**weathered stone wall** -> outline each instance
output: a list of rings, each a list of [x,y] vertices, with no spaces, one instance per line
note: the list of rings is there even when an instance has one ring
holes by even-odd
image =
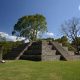
[[[52,49],[52,45],[49,45],[49,42],[44,41],[40,42],[36,42],[32,43],[32,45],[28,48],[27,52],[26,50],[23,56],[22,55],[20,59],[30,60],[37,61],[47,61],[60,60],[60,55],[56,55],[56,50],[54,50]]]
[[[57,43],[53,42],[56,44],[49,44],[49,42],[45,41],[42,41],[38,42],[33,42],[23,54],[20,58],[21,59],[26,60],[41,61],[46,61],[61,60],[66,60],[66,57],[70,59],[68,60],[75,60],[80,59],[80,55],[75,55],[74,52],[70,51],[69,52],[67,47],[65,47],[63,48],[62,44]],[[24,46],[24,44],[20,46],[14,50],[13,49],[13,53],[12,51],[9,55],[5,56],[7,60],[8,59],[15,59],[17,55],[17,52],[19,55],[19,52],[23,50],[25,48],[26,44]]]
[[[54,50],[52,49],[52,45],[49,45],[49,42],[43,41],[42,44],[42,53],[41,60],[43,61],[47,61],[60,60],[60,55],[56,55],[56,50]]]
[[[49,61],[60,60],[60,55],[42,55],[42,56],[41,60],[44,61]]]
[[[25,53],[20,57],[20,59],[29,60],[37,61],[41,61],[41,55],[42,47],[41,49],[42,45],[42,42],[41,41],[39,42],[34,42],[30,45],[32,46],[29,46],[27,51],[23,52]]]

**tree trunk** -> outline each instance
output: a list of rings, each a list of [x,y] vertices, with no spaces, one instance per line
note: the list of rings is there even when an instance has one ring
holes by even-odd
[[[2,60],[3,48],[4,47],[0,46],[0,62]]]

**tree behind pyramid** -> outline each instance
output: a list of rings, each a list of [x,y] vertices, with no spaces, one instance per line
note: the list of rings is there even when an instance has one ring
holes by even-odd
[[[35,15],[24,16],[17,20],[19,21],[15,24],[14,29],[12,33],[13,36],[14,34],[18,36],[22,36],[27,38],[28,39],[33,41],[37,40],[38,36],[42,35],[43,33],[47,31],[47,24],[46,19],[43,15],[39,14],[35,14]]]

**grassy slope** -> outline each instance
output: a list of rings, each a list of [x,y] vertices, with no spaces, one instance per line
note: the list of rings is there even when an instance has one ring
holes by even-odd
[[[80,80],[80,61],[71,61],[69,62],[65,61],[61,61],[45,62],[40,62],[24,61],[9,61],[3,64],[0,64],[0,80]]]

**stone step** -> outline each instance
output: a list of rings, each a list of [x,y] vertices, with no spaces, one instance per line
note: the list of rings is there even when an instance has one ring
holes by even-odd
[[[61,55],[64,59],[65,60],[71,60],[71,57],[70,59],[69,54],[67,50],[66,50],[56,42],[53,42],[53,45],[55,48]]]
[[[41,55],[41,50],[28,50],[24,52],[24,55]]]
[[[25,60],[30,60],[37,61],[41,61],[41,55],[22,55],[20,58],[20,59]]]
[[[52,49],[52,45],[48,45],[44,46],[43,44],[42,49],[43,52],[45,49],[45,52],[50,52],[54,49]]]
[[[42,55],[42,56],[41,60],[44,61],[51,61],[56,60],[60,60],[60,55],[54,55],[56,56],[50,55]]]
[[[35,45],[37,46],[31,46],[27,49],[30,50],[35,50],[33,49],[37,50],[35,49],[41,49],[41,46],[39,45]]]
[[[74,51],[68,51],[69,55],[75,55]]]
[[[62,46],[62,43],[59,43],[60,46]]]
[[[68,51],[68,47],[63,46],[63,48],[67,51]]]
[[[73,58],[71,59],[74,60],[80,60],[80,55],[74,55],[69,57]]]
[[[41,45],[43,43],[40,41],[38,42],[32,42],[32,46],[36,45],[34,46],[38,45]]]
[[[80,55],[66,55],[66,57],[67,57],[71,60],[69,61],[76,60],[80,60]],[[60,59],[63,60],[65,59]]]
[[[56,50],[52,50],[48,51],[43,50],[42,53],[42,55],[56,55]]]
[[[50,43],[46,41],[42,41],[42,45],[46,45]]]
[[[18,56],[17,52],[16,54],[8,55],[4,56],[3,59],[8,60],[13,60]]]
[[[51,51],[52,47],[51,45],[46,45],[48,46],[42,46],[43,49],[50,49]]]
[[[9,60],[13,60],[17,58],[16,57],[20,54],[21,50],[22,52],[24,48],[29,45],[28,43],[26,44],[22,44],[16,47],[15,47],[10,51],[6,54],[4,54],[3,59]]]

